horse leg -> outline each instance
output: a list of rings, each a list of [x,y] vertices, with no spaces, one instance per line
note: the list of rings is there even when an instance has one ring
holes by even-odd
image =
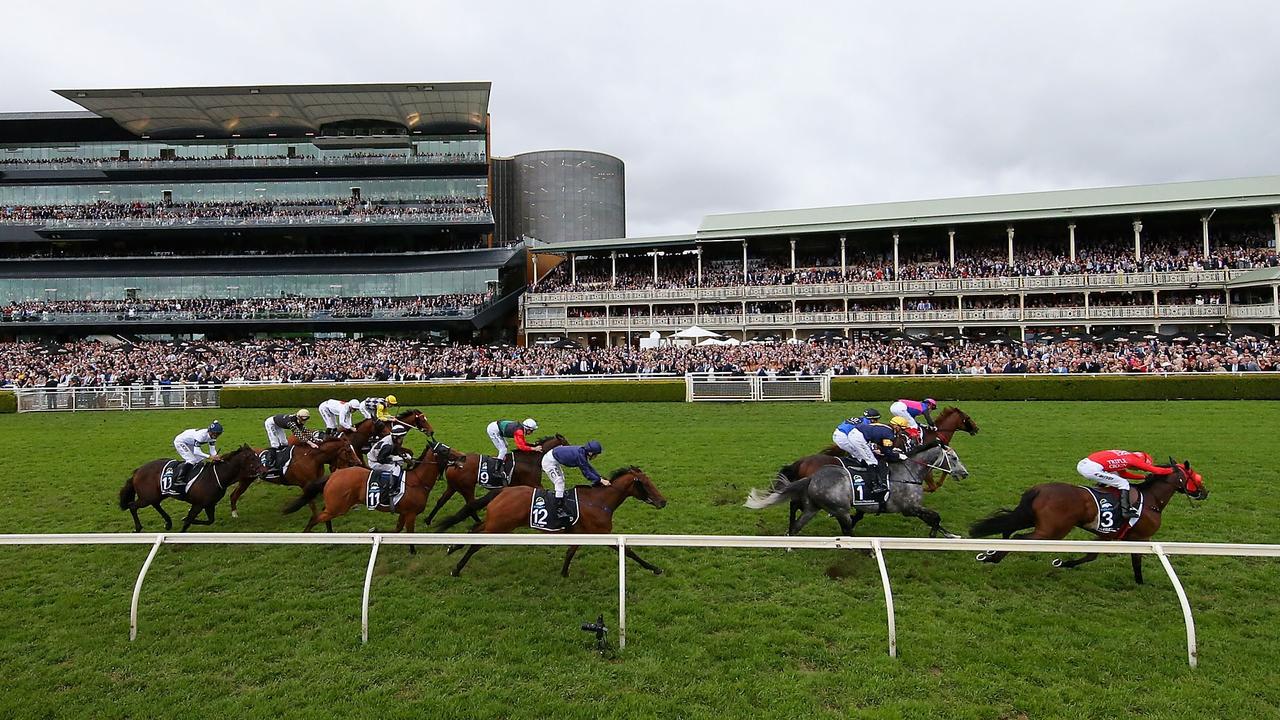
[[[460,576],[460,573],[471,557],[483,547],[482,545],[471,545],[457,565],[452,571],[451,574],[454,578]]]
[[[567,549],[561,573],[562,577],[569,577],[569,568],[572,560],[579,548],[579,546],[569,546]]]
[[[662,569],[652,564],[647,562],[638,556],[632,548],[627,547],[625,551],[626,556],[634,560],[644,568],[656,575],[660,575],[664,572]]]
[[[849,528],[849,534],[852,535],[852,531],[856,526],[865,516],[865,512],[861,509],[855,509],[854,513],[851,518]]]
[[[802,504],[800,500],[794,497],[789,504],[789,521],[788,526],[789,528],[794,526],[797,518],[802,511]]]
[[[1005,557],[1009,555],[1010,551],[986,551],[979,554],[976,559],[981,562],[986,562],[995,564],[1001,562]],[[1040,533],[1039,528],[1032,531],[1012,535],[1010,539],[1054,539],[1049,533]]]
[[[804,526],[814,518],[819,510],[815,507],[811,507],[806,509],[796,522],[792,526],[788,531],[789,536],[798,535]]]
[[[184,519],[184,522],[180,532],[186,532],[192,524],[197,524],[196,519],[202,508],[199,506],[193,504]]]
[[[1095,561],[1099,557],[1098,553],[1089,553],[1079,558],[1065,561],[1060,559],[1055,559],[1052,563],[1053,567],[1064,568],[1073,568],[1083,564]]]
[[[849,511],[841,509],[840,511],[830,513],[838,522],[842,532],[845,536],[852,536],[853,524]]]
[[[231,513],[232,518],[238,518],[238,500],[253,482],[253,478],[248,478],[241,481],[238,485],[232,492],[230,497]]]
[[[407,516],[407,520],[403,514],[401,517],[401,523],[404,527],[406,532],[411,533],[415,533],[416,514]],[[416,548],[413,544],[409,544],[409,554],[416,554]]]
[[[452,496],[455,492],[455,491],[451,483],[442,494],[434,507],[425,520],[427,524],[431,524],[437,514]]]
[[[463,496],[469,516],[478,523],[483,521],[478,514],[477,510],[473,507],[475,502],[474,487],[467,489],[465,488],[459,492]]]
[[[1136,584],[1144,584],[1142,566],[1142,555],[1138,554],[1131,554],[1131,563]]]
[[[172,530],[173,524],[172,519],[168,513],[161,507],[161,500],[157,500],[153,505],[155,509],[160,515],[164,521],[166,531]]]

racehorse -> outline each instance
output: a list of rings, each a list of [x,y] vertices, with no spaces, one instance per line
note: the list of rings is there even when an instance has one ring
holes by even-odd
[[[274,484],[296,486],[304,489],[308,483],[322,476],[326,464],[331,464],[334,470],[344,468],[361,466],[362,464],[350,441],[345,436],[322,441],[316,449],[306,445],[292,445],[293,456],[284,475],[267,479],[265,475],[260,478]],[[230,496],[231,512],[233,518],[238,518],[238,500],[254,481],[257,477],[250,477],[241,481]]]
[[[389,433],[388,423],[371,418],[366,418],[349,431],[345,429],[338,431],[347,437],[353,447],[360,453],[366,452],[374,439],[382,437]],[[393,421],[419,430],[428,437],[434,436],[434,430],[424,413],[417,409],[409,409],[398,414]]]
[[[283,513],[289,514],[314,501],[317,496],[323,494],[325,507],[323,511],[313,513],[303,532],[309,532],[316,524],[323,522],[329,532],[333,532],[332,519],[342,516],[352,508],[367,501],[366,489],[371,470],[353,467],[338,470],[325,477],[309,482],[301,496],[285,506]],[[403,470],[404,493],[398,503],[385,511],[399,514],[396,531],[414,532],[416,518],[425,508],[430,491],[442,476],[446,468],[461,461],[462,457],[441,443],[432,441],[408,469]],[[410,553],[416,553],[416,547],[409,545]]]
[[[430,524],[436,515],[455,493],[460,494],[466,502],[460,513],[463,517],[469,516],[479,522],[477,511],[484,508],[500,490],[491,490],[477,502],[474,492],[478,484],[478,470],[483,455],[476,453],[468,453],[464,465],[449,468],[444,475],[448,486],[424,522]],[[514,451],[515,462],[508,485],[540,487],[542,474],[541,463],[545,453],[556,447],[569,444],[563,435],[557,434],[540,439],[530,444],[543,447],[543,452]]]
[[[565,529],[565,532],[585,534],[611,534],[614,512],[630,496],[659,509],[666,507],[667,501],[651,480],[638,466],[619,468],[609,476],[610,485],[582,486],[577,487],[580,516],[577,523]],[[529,527],[530,512],[535,488],[527,486],[511,486],[502,491],[489,505],[486,518],[473,528],[470,532],[507,533],[522,527]],[[632,548],[626,547],[625,555],[656,575],[660,575],[662,570],[639,557]],[[456,578],[472,556],[483,546],[472,544],[451,573]],[[570,546],[566,552],[561,575],[567,578],[571,562],[579,546]]]
[[[185,533],[191,524],[213,525],[216,505],[231,484],[253,478],[264,470],[256,452],[246,444],[217,460],[201,464],[197,469],[185,495],[179,498],[191,504],[181,531]],[[142,526],[137,512],[139,507],[153,506],[164,520],[166,531],[172,530],[173,522],[160,504],[168,497],[161,493],[161,474],[169,459],[157,459],[149,462],[134,470],[119,492],[119,508],[130,511],[135,525],[134,532],[142,532]],[[203,510],[207,516],[206,520],[196,519]]]
[[[1137,522],[1131,528],[1126,520],[1121,522],[1121,530],[1107,534],[1100,534],[1088,528],[1098,517],[1100,510],[1091,493],[1085,488],[1074,484],[1058,482],[1038,484],[1024,492],[1017,507],[1011,510],[1003,509],[971,525],[971,534],[974,538],[999,534],[1006,539],[1063,539],[1074,526],[1094,532],[1100,540],[1127,540],[1142,541],[1151,538],[1161,526],[1163,510],[1177,491],[1195,500],[1207,499],[1209,492],[1200,475],[1193,471],[1189,462],[1179,465],[1171,459],[1168,467],[1174,471],[1167,475],[1148,474],[1143,483],[1135,487],[1142,500],[1142,509]],[[1053,566],[1068,568],[1091,562],[1099,557],[1097,553],[1089,553],[1078,559],[1065,561],[1054,559]],[[1008,551],[988,551],[979,554],[976,559],[983,562],[998,563],[1008,555]],[[1142,554],[1132,554],[1131,559],[1135,582],[1142,585]],[[1019,530],[1033,528],[1033,532],[1013,534]]]
[[[824,466],[808,477],[789,483],[778,479],[769,494],[752,489],[745,504],[748,508],[761,509],[789,499],[798,499],[802,509],[801,517],[791,520],[787,535],[795,535],[822,509],[837,519],[844,535],[852,535],[853,529],[865,514],[898,513],[908,517],[916,517],[931,527],[930,536],[960,537],[943,528],[938,513],[922,506],[924,479],[934,470],[961,478],[968,477],[968,472],[951,447],[935,441],[911,450],[906,460],[889,464],[890,496],[883,510],[876,508],[853,508],[854,498],[849,472],[842,466]]]
[[[955,432],[963,431],[975,436],[978,432],[978,425],[965,413],[956,407],[948,407],[942,410],[935,425],[936,430],[926,431],[921,444],[938,441],[949,445]],[[810,476],[823,466],[840,464],[839,457],[846,453],[833,443],[819,453],[803,457],[792,463],[779,469],[778,478],[790,483]],[[942,483],[941,479],[934,481],[932,472],[926,479],[925,492],[934,492]]]

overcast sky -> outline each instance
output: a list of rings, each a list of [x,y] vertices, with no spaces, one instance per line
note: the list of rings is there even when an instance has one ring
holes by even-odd
[[[45,2],[6,3],[0,111],[76,109],[50,88],[305,83],[492,81],[493,150],[498,156],[539,149],[582,148],[618,155],[626,162],[629,235],[691,232],[710,213],[1280,173],[1280,3],[1273,2],[931,2],[533,2],[240,2]]]

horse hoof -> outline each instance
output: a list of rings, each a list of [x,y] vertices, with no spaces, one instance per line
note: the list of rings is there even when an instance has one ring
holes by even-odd
[[[460,571],[456,569],[455,569],[450,572],[452,577],[459,577],[460,575]]]
[[[959,539],[963,536],[947,531],[943,531],[944,537],[948,539]]]
[[[1051,563],[1053,567],[1058,568],[1063,568],[1064,564],[1063,560],[1059,558],[1055,558]]]
[[[652,573],[656,576],[660,576],[662,575],[664,571],[663,570],[659,568],[655,568]]]
[[[239,518],[238,511],[233,509],[231,512],[231,517],[234,518]]]
[[[976,555],[975,559],[980,562],[987,562],[993,553],[993,551],[984,551]]]

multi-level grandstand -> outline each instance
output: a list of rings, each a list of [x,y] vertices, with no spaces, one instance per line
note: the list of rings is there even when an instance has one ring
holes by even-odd
[[[1170,337],[1215,328],[1273,336],[1280,330],[1280,264],[1275,253],[1280,234],[1280,177],[1258,178],[1050,192],[708,216],[694,234],[559,242],[539,246],[534,259],[536,281],[524,301],[523,326],[531,341],[562,336],[600,345],[634,344],[639,336],[698,325],[739,340],[868,334],[874,331],[953,337],[965,332],[1019,338],[1051,332],[1101,335],[1138,330]]]
[[[489,83],[413,84],[227,87],[57,91],[85,111],[0,114],[0,329],[9,339],[100,335],[217,338],[283,332],[331,335],[410,333],[457,341],[514,340],[515,300],[526,284],[523,238],[550,231],[560,240],[622,235],[622,162],[596,153],[543,152],[498,159],[490,154]]]

